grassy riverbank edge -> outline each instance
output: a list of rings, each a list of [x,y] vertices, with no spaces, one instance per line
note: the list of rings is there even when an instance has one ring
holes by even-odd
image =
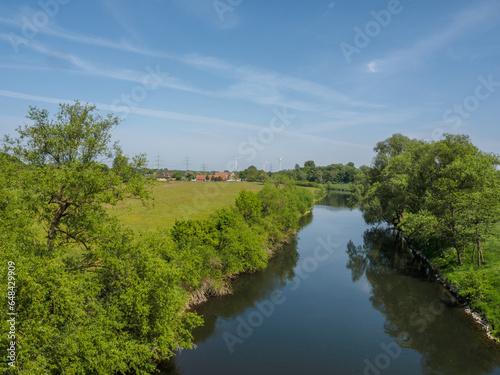
[[[185,308],[186,311],[192,310],[201,304],[208,301],[210,297],[220,297],[233,294],[230,284],[238,278],[239,276],[256,272],[257,271],[245,271],[243,272],[237,273],[230,275],[226,275],[224,281],[227,283],[225,287],[214,289],[210,283],[203,283],[195,292],[191,294]],[[286,245],[290,243],[300,230],[302,228],[298,227],[285,234],[285,236],[281,241],[270,248],[266,249],[268,256],[268,261],[281,249]],[[314,197],[312,204],[309,210],[300,215],[298,219],[298,223],[305,217],[312,214],[312,210],[313,206],[325,198],[327,193],[324,189],[307,187],[307,190],[311,191]]]
[[[406,239],[414,256],[428,265],[435,281],[443,286],[456,297],[458,302],[466,314],[472,317],[475,322],[482,328],[488,338],[500,345],[500,277],[498,272],[500,265],[500,223],[497,223],[490,238],[484,243],[484,249],[486,264],[480,266],[474,265],[472,261],[466,259],[461,267],[455,261],[455,250],[446,251],[441,257],[427,257],[423,252],[412,245],[411,240]]]
[[[215,289],[210,282],[204,283],[195,291],[190,295],[185,307],[185,311],[191,311],[200,305],[208,301],[212,297],[220,297],[227,296],[232,294],[232,289],[231,284],[240,276],[263,271],[265,268],[261,270],[251,271],[246,270],[246,271],[224,276],[225,285]],[[300,230],[300,227],[287,233],[284,239],[271,248],[267,248],[266,250],[268,254],[268,260],[271,260],[283,247],[291,242]],[[303,218],[309,215],[312,215],[312,208],[299,217],[299,221]]]

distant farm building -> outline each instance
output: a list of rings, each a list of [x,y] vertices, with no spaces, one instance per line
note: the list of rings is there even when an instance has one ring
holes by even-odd
[[[211,181],[217,180],[224,181],[236,181],[236,176],[234,173],[220,172],[214,172],[216,173],[212,175],[208,175],[208,179]],[[196,181],[206,181],[206,179],[207,175],[201,174],[203,175],[196,175]]]

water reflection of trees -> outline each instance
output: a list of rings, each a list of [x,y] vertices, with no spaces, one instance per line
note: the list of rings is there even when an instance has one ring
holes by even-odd
[[[496,367],[500,366],[500,351],[498,347],[485,339],[483,334],[472,324],[470,319],[458,308],[449,306],[452,299],[443,288],[418,276],[426,273],[407,249],[398,247],[395,238],[390,231],[378,228],[373,228],[365,232],[363,246],[355,246],[351,240],[347,246],[348,261],[347,268],[351,270],[353,282],[365,275],[371,286],[370,300],[374,308],[382,312],[387,320],[384,327],[386,333],[395,339],[402,348],[410,348],[422,354],[422,372],[426,374],[475,375],[492,373]]]
[[[241,275],[236,279],[232,285],[232,294],[228,296],[210,298],[207,302],[200,305],[195,310],[199,315],[203,316],[204,321],[204,325],[195,329],[193,333],[195,344],[199,344],[210,338],[215,333],[217,321],[220,318],[227,319],[242,314],[245,310],[254,306],[256,302],[260,301],[269,297],[273,291],[284,286],[296,276],[294,270],[297,265],[299,257],[297,250],[297,241],[294,237],[291,242],[275,253],[266,270],[251,274]],[[177,375],[181,374],[175,363],[175,357],[167,363],[162,364],[159,368],[161,374]],[[302,227],[309,224],[313,215],[308,215],[301,220]]]
[[[291,243],[287,244],[281,249],[275,253],[268,266],[265,270],[257,273],[241,275],[236,279],[232,285],[232,294],[228,296],[218,297],[214,297],[205,303],[196,308],[196,312],[204,317],[204,325],[194,330],[193,334],[195,343],[203,342],[211,336],[214,332],[217,320],[220,318],[230,318],[242,314],[245,310],[254,306],[255,302],[268,298],[273,291],[284,286],[295,277],[294,269],[300,256],[296,250],[297,242],[295,238]]]
[[[329,206],[334,207],[348,207],[348,200],[350,195],[341,192],[333,191],[329,191],[327,195],[323,198],[320,204]]]

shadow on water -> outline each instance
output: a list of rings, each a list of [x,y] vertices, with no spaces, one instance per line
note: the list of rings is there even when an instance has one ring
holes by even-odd
[[[294,270],[297,265],[299,257],[297,250],[297,240],[294,236],[290,243],[285,244],[273,257],[269,262],[268,267],[262,271],[250,274],[244,274],[235,279],[232,285],[232,294],[220,297],[212,297],[206,302],[196,307],[194,311],[203,317],[204,321],[204,325],[197,328],[193,331],[193,343],[200,344],[206,341],[215,333],[217,323],[219,319],[228,319],[241,314],[246,310],[254,307],[255,301],[263,300],[269,297],[273,291],[286,285],[287,283],[295,278],[295,274]],[[158,368],[161,374],[179,375],[183,372],[176,366],[175,357],[173,359],[160,365]],[[312,220],[312,215],[308,214],[301,219],[300,223],[302,228],[310,224]]]
[[[196,308],[196,312],[204,317],[205,324],[194,331],[194,343],[199,345],[198,350],[184,352],[158,368],[165,375],[253,373],[266,374],[350,374],[386,375],[393,374],[500,375],[500,347],[492,343],[440,285],[429,281],[427,269],[416,260],[408,249],[399,247],[394,234],[384,228],[366,228],[359,211],[348,209],[348,196],[334,193],[328,195],[315,209],[314,221],[311,213],[301,220],[302,231],[292,242],[276,253],[266,270],[238,277],[233,283],[233,295],[211,299]],[[241,319],[249,317],[258,302],[268,299],[274,290],[282,290],[287,299],[286,306],[277,309],[251,337],[233,353],[229,352],[223,337],[224,332],[235,333]],[[339,247],[312,272],[301,278],[302,266],[305,259],[312,259],[320,238],[333,231],[339,243],[347,243],[346,250]],[[400,350],[399,358],[391,363],[390,369],[366,369],[364,360],[378,358],[381,343],[396,342]]]
[[[373,307],[382,313],[386,320],[384,327],[386,333],[397,341],[400,348],[408,348],[417,351],[422,355],[421,359],[422,373],[427,374],[473,375],[492,374],[500,364],[500,347],[488,340],[482,332],[455,302],[453,297],[441,286],[429,282],[425,267],[415,260],[407,247],[399,248],[394,233],[380,228],[371,228],[364,233],[362,246],[355,246],[351,240],[347,245],[348,262],[346,266],[351,272],[353,282],[359,281],[365,275],[370,285],[370,301]]]
[[[333,207],[348,207],[348,203],[349,195],[347,195],[341,192],[333,191],[329,191],[325,197],[319,202],[319,204]]]

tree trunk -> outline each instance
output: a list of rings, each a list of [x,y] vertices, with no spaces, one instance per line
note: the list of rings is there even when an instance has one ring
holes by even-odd
[[[64,215],[65,212],[70,205],[71,204],[67,202],[59,205],[59,209],[56,213],[52,221],[51,220],[51,225],[48,231],[47,232],[47,245],[49,248],[49,250],[52,250],[53,240],[54,235],[58,224],[61,219]]]
[[[400,250],[403,246],[403,234],[401,229],[399,228],[397,228],[396,241],[398,247]]]
[[[459,266],[462,265],[462,261],[461,257],[460,250],[459,248],[456,248],[457,256],[458,264]]]
[[[477,239],[478,253],[478,266],[482,265],[480,264],[483,263],[484,263],[484,259],[482,249],[482,244],[479,238]]]

